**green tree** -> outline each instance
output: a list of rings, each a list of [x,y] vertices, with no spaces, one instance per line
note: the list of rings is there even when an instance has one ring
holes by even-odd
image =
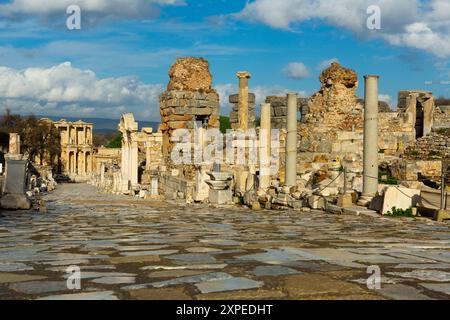
[[[220,116],[220,130],[222,133],[226,133],[226,130],[231,129],[230,118],[226,116]]]
[[[109,148],[121,148],[122,146],[122,134],[120,133],[118,133],[116,137],[112,140],[110,142],[106,147]]]

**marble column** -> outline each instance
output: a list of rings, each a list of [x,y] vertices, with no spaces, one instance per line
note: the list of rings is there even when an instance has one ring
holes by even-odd
[[[271,105],[267,103],[261,105],[261,114],[260,137],[260,172],[259,187],[264,190],[267,190],[270,186],[271,179],[270,170],[270,163],[271,150],[270,146],[271,138]]]
[[[241,71],[236,74],[239,79],[239,94],[238,113],[238,117],[239,129],[245,132],[248,130],[249,112],[249,96],[248,81],[251,76],[249,72],[245,71]]]
[[[124,140],[122,142],[122,152],[121,156],[122,156],[121,166],[121,170],[122,178],[121,176],[122,186],[122,191],[128,191],[129,189],[129,182],[130,180],[128,168],[129,168],[129,148],[128,141]]]
[[[287,125],[286,148],[285,178],[285,186],[296,186],[297,171],[296,167],[297,163],[297,114],[298,95],[295,93],[289,93],[287,96]]]
[[[130,173],[130,177],[131,185],[137,185],[138,183],[138,166],[139,162],[138,157],[138,144],[136,141],[132,141],[131,143],[130,156],[130,169],[129,167]]]
[[[150,144],[147,140],[145,143],[146,157],[146,171],[149,171],[151,167],[150,165],[151,157],[151,153]]]
[[[363,201],[369,201],[378,193],[378,86],[379,76],[369,75],[365,77],[365,96],[364,119],[364,141],[363,164],[363,191],[362,195]]]

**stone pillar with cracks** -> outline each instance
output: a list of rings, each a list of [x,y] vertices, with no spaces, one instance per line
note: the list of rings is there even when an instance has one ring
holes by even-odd
[[[239,100],[238,115],[239,129],[245,132],[248,130],[248,126],[249,116],[248,112],[249,108],[249,96],[248,81],[251,76],[249,72],[245,71],[241,71],[236,74],[239,79]]]
[[[285,186],[296,186],[297,168],[296,170],[297,160],[297,103],[298,97],[296,93],[289,93],[287,97],[288,101],[287,104],[287,125],[286,148],[286,153],[285,176]]]
[[[270,144],[271,140],[271,105],[267,103],[261,105],[261,114],[260,137],[259,136],[260,144],[260,174],[259,185],[260,189],[266,190],[270,187],[271,177],[270,170],[271,158],[270,160],[271,152]]]

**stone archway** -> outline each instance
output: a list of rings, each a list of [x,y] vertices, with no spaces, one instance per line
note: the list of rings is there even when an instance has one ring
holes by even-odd
[[[85,155],[85,174],[90,174],[92,171],[92,159],[91,154],[90,152],[86,152]]]

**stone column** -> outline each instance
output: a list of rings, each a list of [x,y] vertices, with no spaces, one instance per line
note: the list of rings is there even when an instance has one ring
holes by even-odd
[[[287,96],[287,125],[286,148],[285,178],[285,186],[295,186],[296,184],[297,171],[296,167],[297,161],[297,109],[298,98],[297,94],[293,93],[289,93]]]
[[[145,142],[146,150],[146,169],[148,172],[151,168],[151,145],[149,141],[147,141]]]
[[[122,186],[122,191],[128,191],[129,189],[129,180],[130,180],[128,172],[129,162],[129,150],[128,141],[124,140],[122,140],[122,152],[121,156],[122,156],[121,166],[121,170],[122,178],[121,176]]]
[[[130,180],[132,185],[137,185],[138,183],[138,166],[139,162],[138,157],[138,144],[135,140],[131,142],[130,159],[131,163],[130,164]]]
[[[260,145],[260,174],[259,187],[264,190],[266,190],[270,187],[271,177],[270,173],[270,169],[271,161],[270,163],[271,150],[270,146],[271,138],[271,105],[267,103],[261,105]]]
[[[365,97],[364,120],[364,141],[363,164],[363,186],[362,201],[368,202],[378,193],[378,86],[379,76],[369,75],[365,77]]]
[[[249,119],[248,115],[249,103],[249,97],[248,80],[251,76],[249,72],[245,71],[241,71],[236,74],[239,79],[239,96],[238,113],[238,117],[239,129],[245,132],[248,130],[248,123]]]
[[[71,143],[71,129],[69,124],[67,127],[67,144],[70,145]]]

